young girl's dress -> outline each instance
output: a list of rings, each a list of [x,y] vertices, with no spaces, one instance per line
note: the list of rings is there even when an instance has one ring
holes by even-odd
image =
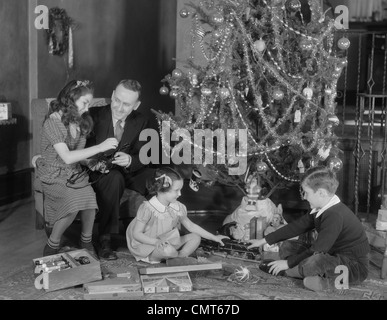
[[[83,149],[86,142],[86,138],[80,135],[80,129],[74,126],[66,128],[61,121],[59,113],[54,113],[43,124],[41,140],[41,156],[36,163],[38,176],[41,182],[44,195],[44,206],[45,210],[44,214],[45,222],[51,227],[59,220],[72,213],[88,209],[98,209],[94,191],[90,185],[88,185],[89,179],[88,174],[84,172],[76,180],[74,184],[68,184],[68,180],[83,172],[79,163],[70,164],[66,164],[55,150],[54,145],[58,143],[64,143],[68,146],[69,150],[76,150]]]
[[[180,234],[178,230],[180,226],[181,219],[187,216],[187,211],[185,205],[177,201],[168,206],[162,205],[155,195],[148,201],[144,201],[140,206],[137,212],[136,218],[132,220],[127,229],[126,234],[127,244],[130,251],[137,261],[142,260],[150,263],[148,256],[155,250],[156,246],[142,243],[134,239],[133,234],[133,229],[136,222],[138,220],[142,222],[146,225],[145,227],[144,234],[149,237],[156,239],[156,238],[167,237],[172,244],[180,241]]]

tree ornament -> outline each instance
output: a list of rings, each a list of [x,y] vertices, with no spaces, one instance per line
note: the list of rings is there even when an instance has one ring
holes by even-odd
[[[273,96],[274,100],[282,100],[284,98],[284,94],[280,89],[276,89],[275,91],[274,89]]]
[[[305,174],[305,167],[302,161],[302,160],[301,158],[298,162],[298,165],[299,173],[303,174],[304,172]]]
[[[174,90],[171,90],[170,95],[171,98],[176,99],[177,98],[179,94],[177,90],[176,89],[172,89]]]
[[[187,18],[189,15],[189,11],[185,8],[184,8],[179,12],[181,13],[179,13],[182,18]]]
[[[333,114],[334,115],[329,115],[328,117],[328,121],[332,123],[333,126],[335,126],[339,125],[340,121],[338,117],[337,116]]]
[[[329,95],[333,94],[332,93],[332,89],[328,88],[326,90],[325,88],[325,93]]]
[[[308,51],[313,49],[313,42],[311,40],[307,39],[303,39],[300,43],[300,47],[303,51],[304,50]]]
[[[172,77],[176,79],[177,79],[181,78],[183,74],[181,70],[179,69],[174,69],[172,73]]]
[[[296,110],[295,112],[294,123],[300,123],[301,121],[301,112],[300,110]]]
[[[164,86],[160,88],[160,91],[159,91],[161,95],[168,95],[169,91],[169,89],[165,86]]]
[[[196,86],[198,84],[198,80],[197,75],[196,73],[191,73],[190,76],[190,82],[192,86]]]
[[[350,43],[349,39],[348,39],[344,37],[342,37],[342,38],[338,40],[338,47],[342,50],[346,50],[350,47]]]
[[[347,59],[343,59],[339,61],[338,65],[342,68],[346,67],[348,64],[348,60]]]
[[[222,14],[218,13],[214,13],[211,17],[211,21],[216,25],[219,25],[223,23],[224,21],[224,16]]]
[[[341,170],[343,166],[342,160],[337,157],[334,157],[329,160],[327,164],[330,170],[337,172]]]
[[[303,95],[308,99],[306,100],[311,100],[313,96],[313,90],[314,89],[307,87],[303,89]]]
[[[265,41],[264,41],[261,39],[254,41],[254,47],[258,52],[262,52],[266,49],[266,45]]]
[[[261,161],[256,164],[256,169],[259,174],[262,174],[267,172],[268,170],[268,166],[265,162]]]
[[[204,86],[201,90],[202,95],[206,96],[210,96],[212,94],[212,90],[209,88],[205,87]]]
[[[331,147],[325,148],[326,147],[321,147],[323,148],[320,148],[318,152],[318,156],[323,160],[327,159],[330,153]]]
[[[219,94],[222,99],[226,99],[230,96],[230,92],[228,88],[223,88],[225,87],[221,88],[219,91]]]
[[[288,10],[294,12],[296,12],[300,10],[301,8],[301,4],[299,0],[288,0],[285,5]]]

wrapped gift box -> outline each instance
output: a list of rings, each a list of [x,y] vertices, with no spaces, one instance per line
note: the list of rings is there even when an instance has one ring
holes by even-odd
[[[12,110],[11,103],[0,103],[0,120],[8,120],[12,118]]]
[[[180,272],[176,273],[155,274],[149,275],[140,275],[144,293],[156,293],[179,292],[192,291],[192,283],[188,272]]]
[[[44,257],[32,260],[35,268],[34,272],[38,275],[35,281],[35,285],[36,289],[43,289],[49,292],[65,288],[67,288],[103,279],[102,276],[100,266],[100,262],[93,257],[88,250],[82,249]]]

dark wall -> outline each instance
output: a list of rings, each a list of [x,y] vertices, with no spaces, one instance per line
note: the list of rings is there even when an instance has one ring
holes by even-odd
[[[154,116],[148,109],[152,108],[166,110],[173,110],[173,101],[169,98],[160,96],[159,91],[163,77],[172,71],[175,65],[176,31],[176,0],[65,0],[42,0],[38,3],[48,6],[64,8],[68,15],[76,22],[76,29],[73,34],[74,42],[74,56],[75,64],[73,70],[68,70],[66,62],[67,58],[49,55],[45,32],[41,30],[38,35],[38,98],[54,97],[68,80],[76,78],[92,80],[96,86],[95,96],[102,97],[110,97],[115,86],[123,78],[133,78],[139,80],[143,87],[143,96],[141,110],[152,118],[153,124],[156,124]]]
[[[4,101],[11,102],[13,117],[17,119],[17,125],[0,125],[0,175],[29,167],[29,160],[27,156],[29,153],[29,107],[28,66],[29,51],[28,44],[28,4],[27,0],[0,0],[0,100]]]

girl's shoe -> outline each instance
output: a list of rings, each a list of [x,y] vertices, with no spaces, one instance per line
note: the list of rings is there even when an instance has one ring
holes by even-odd
[[[43,256],[47,256],[54,255],[59,253],[60,248],[55,249],[51,248],[48,244],[46,244],[43,251]]]

